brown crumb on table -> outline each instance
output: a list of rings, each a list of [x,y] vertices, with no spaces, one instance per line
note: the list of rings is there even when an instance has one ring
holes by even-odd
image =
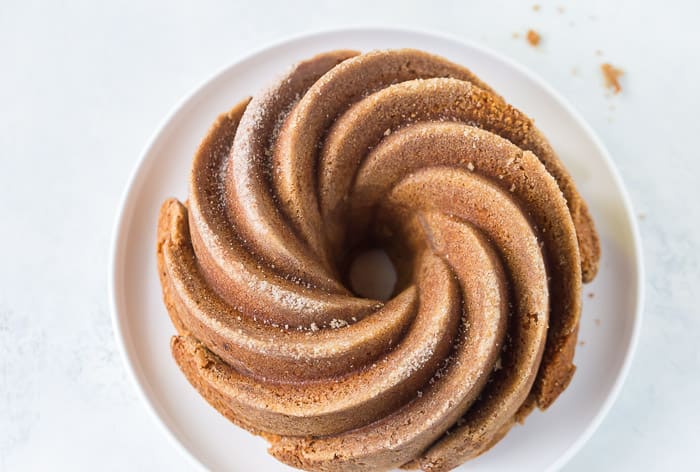
[[[557,7],[557,10],[559,14],[563,14],[565,12],[565,8],[566,7],[561,6]]]
[[[516,39],[520,38],[520,33],[516,32],[515,31],[512,35],[513,38]]]
[[[640,220],[645,220],[646,216],[646,214],[644,213],[639,213],[638,216]]]
[[[619,93],[622,89],[618,79],[624,74],[624,71],[611,65],[610,63],[605,63],[601,65],[601,71],[603,75],[605,82],[605,86],[610,89],[612,89],[615,94]]]
[[[589,299],[593,299],[595,296],[596,295],[592,292],[590,292],[589,294],[588,292],[588,297]]]
[[[531,29],[529,30],[528,30],[526,38],[528,42],[531,46],[536,47],[538,46],[541,40],[541,36],[535,31]]]
[[[532,10],[537,12],[538,11],[540,10],[540,6],[539,4],[535,4],[532,6]]]
[[[601,322],[601,320],[597,318],[595,319],[594,320],[596,326],[600,326]]]
[[[598,56],[602,56],[603,54],[602,50],[598,49],[595,52],[596,55]]]
[[[573,76],[577,76],[579,75],[579,71],[578,68],[574,67],[571,69],[571,73]]]
[[[578,342],[579,346],[583,346],[585,345],[585,341],[582,340]]]

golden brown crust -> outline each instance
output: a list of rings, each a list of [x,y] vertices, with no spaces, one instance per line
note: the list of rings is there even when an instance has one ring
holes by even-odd
[[[595,230],[593,221],[585,201],[581,200],[580,210],[577,215],[572,215],[574,218],[574,223],[577,229],[577,234],[581,256],[582,272],[582,282],[587,283],[592,282],[597,273],[601,253],[599,237]]]
[[[185,336],[172,336],[171,341],[171,353],[181,370],[192,385],[208,403],[229,420],[240,427],[245,429],[254,434],[263,435],[264,433],[258,430],[247,421],[245,417],[238,414],[227,404],[227,399],[207,380],[207,373],[211,370],[216,358],[206,347],[191,337]],[[266,439],[271,440],[276,439],[274,435],[267,435]],[[216,375],[215,371],[208,375]]]
[[[175,199],[172,198],[165,201],[161,207],[157,227],[157,266],[163,294],[163,300],[171,320],[178,333],[185,335],[188,331],[180,320],[175,307],[175,301],[169,281],[164,258],[165,245],[174,237],[179,233],[181,234],[185,230],[177,231],[172,234],[171,229],[179,226],[184,229],[187,225],[186,215],[183,205]]]
[[[296,65],[269,89],[219,117],[202,142],[193,161],[188,206],[170,198],[163,204],[158,222],[157,255],[164,301],[178,334],[172,341],[172,353],[187,379],[212,406],[238,425],[271,441],[270,453],[283,462],[309,471],[384,470],[402,466],[445,471],[488,450],[536,407],[548,408],[571,381],[581,306],[581,283],[593,280],[601,250],[590,214],[562,163],[530,118],[511,106],[465,68],[418,50],[393,50],[363,54],[335,50]],[[398,271],[398,284],[388,303],[358,297],[342,283],[348,255],[367,243],[385,247]]]

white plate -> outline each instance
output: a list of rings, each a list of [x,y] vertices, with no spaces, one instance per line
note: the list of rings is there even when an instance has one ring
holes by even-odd
[[[317,33],[285,41],[255,53],[224,69],[186,98],[165,121],[143,153],[126,190],[114,230],[109,285],[115,333],[131,377],[153,415],[178,447],[196,463],[214,470],[290,470],[267,455],[265,442],[232,425],[215,411],[190,386],[169,354],[169,338],[174,332],[163,305],[156,269],[155,250],[156,219],[160,203],[168,196],[186,199],[186,184],[193,152],[215,117],[283,72],[293,62],[330,49],[351,48],[365,51],[380,48],[413,47],[436,53],[470,68],[517,107],[534,117],[574,177],[579,189],[588,202],[601,237],[602,257],[600,272],[594,283],[584,287],[584,306],[576,362],[578,369],[569,388],[546,413],[534,412],[523,426],[516,426],[494,449],[469,464],[469,471],[503,470],[536,471],[559,468],[574,455],[595,430],[617,396],[628,369],[640,329],[643,283],[640,241],[630,204],[622,182],[601,142],[573,109],[543,81],[510,60],[474,44],[422,32],[370,28]]]

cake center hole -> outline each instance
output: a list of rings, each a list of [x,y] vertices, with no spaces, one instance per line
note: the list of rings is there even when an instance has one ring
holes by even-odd
[[[384,250],[380,249],[372,249],[359,253],[350,265],[349,276],[350,284],[354,292],[360,296],[367,298],[385,301],[389,300],[394,290],[397,279],[396,271],[390,259]]]

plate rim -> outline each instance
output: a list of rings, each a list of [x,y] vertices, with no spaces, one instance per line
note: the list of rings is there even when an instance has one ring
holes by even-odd
[[[122,234],[129,226],[130,218],[125,218],[125,214],[131,203],[132,190],[146,165],[154,161],[148,158],[162,131],[184,107],[211,83],[218,80],[237,64],[292,42],[317,38],[329,35],[384,34],[409,34],[445,40],[460,46],[474,49],[499,61],[523,74],[538,85],[564,109],[592,141],[619,191],[630,229],[636,272],[635,285],[634,320],[629,344],[616,378],[604,401],[583,432],[546,470],[559,470],[577,454],[596,432],[616,401],[628,376],[639,342],[642,327],[645,296],[645,269],[640,232],[631,200],[623,180],[610,154],[598,135],[572,104],[551,85],[536,73],[505,54],[472,40],[429,29],[405,27],[363,25],[334,28],[324,28],[283,36],[249,52],[234,57],[183,95],[158,124],[132,166],[126,185],[119,199],[110,239],[107,285],[109,306],[112,327],[122,363],[139,398],[153,420],[173,445],[199,470],[207,470],[206,466],[179,440],[172,429],[166,424],[140,381],[125,337],[119,312],[117,278],[121,264]]]

